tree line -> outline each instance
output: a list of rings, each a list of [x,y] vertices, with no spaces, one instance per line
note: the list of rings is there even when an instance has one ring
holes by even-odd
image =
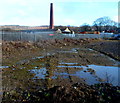
[[[112,20],[107,16],[103,16],[105,17],[101,17],[97,19],[94,21],[92,26],[88,25],[90,24],[85,23],[81,26],[80,27],[66,26],[55,26],[55,29],[59,29],[57,28],[61,29],[65,29],[67,27],[72,30],[73,30],[77,33],[84,32],[90,32],[94,31],[105,32],[110,32],[117,33],[118,31],[118,29],[120,29],[118,26],[119,24],[120,26],[120,24]]]

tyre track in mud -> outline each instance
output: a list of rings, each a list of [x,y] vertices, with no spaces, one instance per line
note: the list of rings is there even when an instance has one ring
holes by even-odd
[[[98,52],[107,56],[115,60],[120,62],[119,58],[117,58],[111,54],[103,51],[91,48],[89,49],[91,49]]]
[[[90,48],[96,51],[108,56],[118,61],[120,61],[120,41],[118,40],[112,40],[114,41],[108,40],[101,40],[103,41],[94,42],[83,46],[87,47],[85,48]]]

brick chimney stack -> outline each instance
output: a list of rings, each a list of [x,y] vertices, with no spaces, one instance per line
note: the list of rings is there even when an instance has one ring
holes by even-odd
[[[53,3],[51,3],[50,6],[50,27],[48,28],[53,29],[54,29],[54,25],[53,22],[54,24],[53,17]]]

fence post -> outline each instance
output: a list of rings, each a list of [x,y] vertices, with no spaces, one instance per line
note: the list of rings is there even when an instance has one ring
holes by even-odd
[[[21,42],[22,35],[21,34],[21,30],[20,32],[20,40]]]
[[[2,31],[2,40],[4,40],[3,33],[3,28]]]
[[[36,42],[36,34],[34,34],[34,42]]]

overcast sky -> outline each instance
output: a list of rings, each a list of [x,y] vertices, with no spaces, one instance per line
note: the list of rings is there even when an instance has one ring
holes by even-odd
[[[118,1],[120,0],[55,0],[57,1],[53,0],[1,0],[0,3],[0,25],[19,25],[36,26],[45,25],[49,25],[49,19],[50,3],[53,2],[54,6],[54,24],[57,25],[64,25],[79,26],[85,23],[92,25],[93,21],[94,21],[98,18],[105,16],[109,16],[112,20],[117,21],[118,21]]]

